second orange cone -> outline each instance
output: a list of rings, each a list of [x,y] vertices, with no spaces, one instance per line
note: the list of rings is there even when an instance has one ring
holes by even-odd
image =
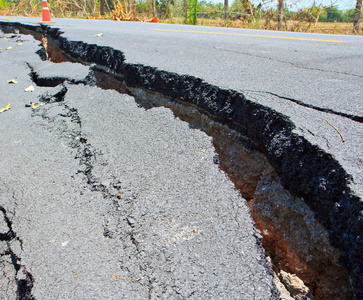
[[[47,0],[43,0],[43,8],[42,17],[42,21],[40,21],[37,23],[46,24],[51,23],[55,23],[55,21],[51,21],[50,13],[49,10],[47,2]]]

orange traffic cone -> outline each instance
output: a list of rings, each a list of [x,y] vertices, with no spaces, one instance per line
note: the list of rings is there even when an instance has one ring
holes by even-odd
[[[158,21],[157,17],[153,17],[153,18],[146,21],[147,22],[152,22],[157,23]]]
[[[49,10],[47,2],[47,0],[43,0],[43,8],[42,17],[42,21],[37,22],[41,24],[56,23],[55,21],[51,21]]]

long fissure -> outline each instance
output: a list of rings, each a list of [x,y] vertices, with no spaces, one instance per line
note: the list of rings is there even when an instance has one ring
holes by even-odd
[[[272,259],[276,273],[283,271],[298,275],[311,290],[316,299],[350,299],[363,297],[363,289],[361,285],[361,276],[363,265],[361,258],[362,240],[359,238],[363,223],[361,216],[363,209],[362,202],[348,189],[351,178],[333,157],[293,132],[294,124],[286,117],[269,108],[249,101],[240,93],[210,85],[195,77],[172,73],[145,66],[125,63],[125,58],[123,52],[111,48],[66,40],[59,29],[45,26],[34,26],[7,22],[5,30],[18,30],[24,34],[31,34],[37,39],[42,41],[45,51],[40,51],[42,58],[56,62],[71,61],[93,66],[90,75],[90,82],[104,89],[112,89],[132,95],[140,106],[146,109],[156,106],[162,106],[170,108],[176,116],[213,137],[214,145],[219,156],[220,168],[226,172],[248,202],[257,227],[261,232],[263,245]],[[53,82],[43,83],[54,85],[63,81],[55,78]],[[34,72],[31,77],[36,81],[40,80]]]

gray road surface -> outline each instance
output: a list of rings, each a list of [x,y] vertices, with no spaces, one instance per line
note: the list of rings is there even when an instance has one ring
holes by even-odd
[[[273,297],[272,276],[257,239],[244,201],[214,162],[214,150],[208,137],[176,119],[166,109],[156,108],[145,111],[137,107],[132,98],[96,88],[68,84],[65,102],[49,104],[33,112],[23,104],[38,101],[34,95],[58,93],[59,89],[35,87],[39,92],[25,95],[19,84],[12,86],[17,99],[23,99],[17,115],[14,108],[0,116],[7,119],[1,130],[2,138],[11,144],[4,144],[2,161],[7,163],[0,176],[6,191],[2,205],[13,222],[13,229],[22,241],[21,261],[35,278],[33,294],[41,299],[83,295],[87,291],[92,298],[101,295],[111,298],[120,296],[181,298],[192,297],[263,299]],[[247,98],[272,108],[290,117],[296,126],[295,132],[334,156],[354,180],[351,187],[359,197],[363,195],[362,162],[361,150],[363,145],[362,111],[363,37],[289,33],[157,24],[58,19],[53,26],[61,29],[69,40],[107,46],[121,50],[129,63],[139,63],[168,71],[196,76],[214,85],[243,92]],[[89,69],[65,63],[58,66],[41,61],[34,55],[38,44],[30,38],[25,52],[14,45],[13,53],[18,53],[16,59],[3,49],[2,70],[8,70],[2,84],[10,77],[20,76],[30,85],[29,68],[24,62],[29,62],[36,72],[48,75],[60,74],[83,79]],[[34,24],[38,20],[31,18],[16,18],[20,22]],[[9,85],[1,89],[1,99],[7,99]],[[19,149],[17,155],[4,149]],[[56,282],[60,289],[49,292]],[[89,262],[92,253],[101,253]],[[80,145],[77,155],[72,147]],[[103,33],[103,37],[94,37],[98,33]],[[27,162],[21,160],[29,154]],[[96,282],[103,282],[90,288]]]
[[[243,92],[248,98],[277,110],[288,116],[294,121],[298,133],[327,152],[333,154],[346,170],[353,175],[355,184],[351,187],[361,197],[363,193],[362,158],[360,154],[363,147],[363,128],[362,124],[363,110],[362,100],[363,96],[363,37],[249,30],[148,23],[118,22],[88,20],[56,19],[57,23],[49,26],[58,27],[64,32],[63,36],[71,40],[112,47],[125,53],[127,63],[139,63],[168,71],[195,76],[220,87]],[[16,17],[17,21],[36,25],[37,19]],[[329,123],[335,126],[344,137],[344,144],[339,134]],[[355,117],[361,118],[359,123],[351,120]],[[96,33],[103,33],[103,37],[96,37]]]
[[[1,55],[0,93],[1,105],[11,101],[11,109],[0,114],[1,164],[0,170],[1,206],[3,210],[2,231],[14,233],[8,240],[2,242],[3,266],[1,299],[14,299],[19,284],[27,282],[30,293],[21,295],[38,299],[206,299],[272,299],[275,292],[271,267],[267,261],[249,213],[247,204],[215,162],[215,152],[210,138],[198,130],[189,129],[188,124],[177,119],[165,108],[144,109],[137,106],[133,98],[119,93],[81,85],[66,84],[67,91],[63,102],[50,103],[35,109],[24,106],[39,101],[39,95],[50,96],[59,92],[59,88],[36,87],[33,93],[23,92],[31,83],[29,64],[36,72],[82,77],[87,75],[89,68],[70,63],[56,64],[41,61],[35,53],[39,43],[29,36],[21,36],[22,44],[18,46],[16,38],[0,39]],[[13,263],[20,268],[16,275],[17,283],[13,278],[15,270],[10,270]],[[5,81],[15,78],[18,84],[9,84]]]

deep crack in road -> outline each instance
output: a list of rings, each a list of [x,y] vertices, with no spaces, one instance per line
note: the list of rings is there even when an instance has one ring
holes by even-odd
[[[62,184],[73,190],[83,196],[98,193],[98,199],[106,202],[98,206],[103,216],[103,245],[113,255],[114,279],[121,279],[123,293],[105,279],[105,286],[109,295],[160,298],[216,297],[267,299],[278,295],[269,264],[261,249],[260,236],[253,227],[245,201],[240,197],[219,167],[227,173],[249,203],[256,223],[262,234],[265,248],[272,252],[273,263],[278,267],[299,275],[318,298],[344,296],[348,299],[353,296],[348,273],[341,265],[348,267],[358,296],[360,268],[352,268],[352,261],[360,259],[359,244],[355,239],[361,225],[359,214],[362,210],[362,204],[349,190],[350,177],[332,157],[293,132],[294,124],[284,116],[266,107],[253,103],[237,92],[219,89],[191,76],[181,76],[140,65],[126,64],[122,53],[109,47],[98,47],[62,38],[59,31],[45,27],[13,26],[38,37],[42,32],[45,51],[40,51],[41,55],[56,61],[71,60],[93,65],[90,72],[86,67],[79,77],[49,75],[41,69],[54,70],[58,67],[45,67],[35,60],[27,63],[31,69],[30,78],[39,86],[53,87],[42,94],[38,100],[46,104],[34,110],[32,117],[39,117],[43,122],[35,121],[35,127],[46,128],[48,137],[54,143],[63,147],[63,154],[75,157],[81,167],[73,173],[71,183],[65,177]],[[35,275],[35,292],[41,297],[63,297],[62,290],[50,295],[47,286],[52,280],[37,279]],[[37,275],[44,273],[47,264],[34,265],[32,254],[26,256]],[[93,85],[133,95],[136,99],[113,91],[101,90]],[[307,234],[293,238],[293,226],[299,226],[298,234]],[[94,218],[94,210],[85,211],[84,218]],[[60,243],[63,250],[71,243],[68,239]],[[81,288],[74,286],[73,293],[84,293]],[[80,281],[78,271],[73,271],[76,281]],[[69,213],[68,208],[61,213],[78,214],[74,209]],[[213,148],[211,138],[200,131],[191,128],[200,129],[213,138]],[[178,119],[188,121],[190,128]],[[60,171],[65,167],[54,163]],[[167,109],[158,106],[169,107],[177,118]],[[185,174],[193,174],[191,178],[185,178]],[[63,257],[61,251],[54,258]],[[100,264],[108,264],[98,257]],[[282,212],[279,204],[287,210]],[[84,252],[90,253],[92,246]]]
[[[19,60],[22,73],[17,75],[18,82],[28,82],[36,78],[38,100],[34,101],[35,94],[27,94],[21,89],[11,97],[22,99],[19,104],[13,101],[11,110],[3,116],[2,139],[7,141],[2,148],[2,160],[7,166],[0,171],[5,183],[23,196],[17,202],[17,211],[14,226],[24,239],[21,261],[32,276],[32,297],[39,299],[53,299],[68,298],[87,299],[95,297],[145,299],[160,298],[177,299],[211,297],[250,298],[267,299],[277,297],[271,266],[265,256],[247,206],[224,172],[220,171],[211,139],[201,131],[189,128],[188,124],[179,120],[166,108],[143,109],[138,107],[133,97],[66,80],[40,80],[35,70],[49,67],[62,72],[63,65],[37,61],[35,54],[33,59]],[[26,106],[31,102],[45,104],[35,109]],[[3,194],[2,202],[10,204],[8,198]],[[88,68],[79,66],[78,70],[84,69],[88,75]],[[78,68],[69,63],[68,68]],[[32,44],[31,39],[22,43]],[[25,98],[19,97],[24,92]]]

